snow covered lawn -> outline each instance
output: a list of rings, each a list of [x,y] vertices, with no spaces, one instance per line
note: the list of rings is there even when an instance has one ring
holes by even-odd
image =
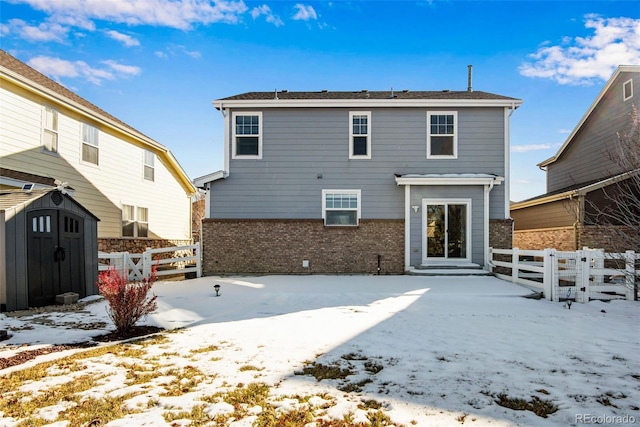
[[[127,345],[128,351],[102,354],[76,362],[52,363],[43,378],[20,383],[14,396],[26,401],[84,376],[93,376],[96,382],[77,392],[84,399],[122,398],[127,411],[108,426],[179,425],[204,425],[209,420],[217,420],[209,425],[249,426],[266,418],[260,414],[313,413],[314,425],[385,425],[385,416],[397,425],[444,426],[467,424],[478,426],[531,426],[640,423],[640,303],[627,301],[574,303],[569,311],[563,304],[524,298],[530,290],[490,277],[341,276],[270,276],[233,278],[208,277],[181,282],[158,282],[152,290],[158,295],[159,310],[143,323],[177,330],[146,341]],[[0,343],[0,358],[40,345],[80,342],[112,330],[103,301],[88,305],[84,313],[47,313],[19,318],[0,315],[0,329],[9,329],[13,337]],[[66,421],[77,402],[70,399],[55,405],[49,402],[31,415],[58,426],[77,425]],[[246,391],[265,387],[269,395],[256,404],[235,405],[231,394]],[[73,352],[59,352],[0,372],[5,383],[27,368],[45,360],[60,360]],[[515,410],[499,405],[498,401],[530,408],[558,408],[545,418],[529,410]],[[25,419],[5,413],[0,425],[12,426]],[[99,329],[85,330],[70,326],[78,320]],[[220,297],[214,296],[213,283],[221,284]],[[343,420],[343,424],[321,424],[330,420]],[[320,373],[335,378],[317,380]],[[31,347],[15,347],[26,342]]]

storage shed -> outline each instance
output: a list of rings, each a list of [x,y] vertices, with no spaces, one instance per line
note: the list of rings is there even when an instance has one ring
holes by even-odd
[[[98,269],[97,246],[97,223],[99,219],[62,190],[56,188],[26,190],[0,190],[0,302],[2,312],[54,304],[58,295],[70,292],[77,293],[80,298],[98,293],[96,284]]]

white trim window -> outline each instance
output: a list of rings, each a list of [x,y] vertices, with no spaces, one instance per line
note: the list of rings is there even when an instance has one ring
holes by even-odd
[[[49,152],[56,153],[58,152],[58,111],[48,106],[43,106],[42,115],[42,145],[43,149]]]
[[[82,161],[89,163],[97,165],[99,164],[99,131],[97,128],[86,123],[82,123]]]
[[[349,159],[371,159],[371,111],[351,111],[349,114]]]
[[[623,83],[623,101],[627,101],[627,100],[632,98],[633,96],[633,81],[634,80],[630,79]]]
[[[361,190],[322,190],[322,216],[325,226],[357,226],[361,217]]]
[[[155,181],[155,169],[154,165],[155,161],[155,154],[148,150],[144,150],[144,162],[143,166],[144,172],[144,180]]]
[[[434,159],[452,159],[457,158],[457,112],[453,111],[441,112],[433,111],[435,112],[427,112],[427,158]]]
[[[148,237],[148,208],[141,207],[137,207],[130,205],[122,204],[122,237]]]
[[[232,157],[235,159],[262,159],[262,112],[234,112],[232,115]]]

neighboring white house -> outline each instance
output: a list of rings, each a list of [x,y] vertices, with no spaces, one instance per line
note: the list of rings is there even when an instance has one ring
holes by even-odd
[[[38,187],[54,184],[68,186],[72,196],[98,218],[98,243],[100,251],[137,249],[191,241],[191,196],[196,193],[196,189],[173,155],[167,148],[62,86],[5,52],[0,50],[0,165],[0,188],[19,188],[31,182]]]

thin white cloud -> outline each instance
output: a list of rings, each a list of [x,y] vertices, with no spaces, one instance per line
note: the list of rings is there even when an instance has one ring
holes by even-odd
[[[298,3],[294,7],[297,11],[292,18],[295,20],[301,20],[306,21],[313,20],[317,20],[317,15],[315,9],[310,5],[305,5]]]
[[[532,61],[522,64],[519,68],[521,74],[526,77],[551,79],[560,84],[570,84],[574,85],[591,84],[597,79],[606,81],[618,65],[640,64],[640,19],[635,19],[623,17],[617,18],[604,18],[597,15],[586,15],[585,20],[585,28],[593,29],[593,35],[586,37],[565,37],[559,45],[551,45],[547,42],[534,53],[529,56]]]
[[[140,44],[139,40],[133,37],[126,34],[121,33],[115,30],[109,30],[105,32],[109,37],[117,41],[121,42],[124,46],[128,47],[139,46]]]
[[[515,145],[511,147],[511,152],[517,153],[521,153],[533,151],[543,150],[550,149],[552,145],[548,144],[529,144],[527,145]]]
[[[69,30],[69,28],[56,23],[46,22],[41,23],[38,25],[30,25],[26,22],[20,19],[11,19],[8,23],[4,25],[3,32],[6,35],[12,33],[25,40],[31,42],[49,42],[51,41],[62,42],[66,36]]]
[[[66,0],[62,1],[42,0],[11,0],[15,3],[24,3],[29,5],[33,8],[47,13],[58,22],[69,22],[73,21],[86,24],[93,20],[102,20],[133,25],[142,25],[163,26],[186,30],[191,29],[193,25],[214,23],[218,22],[227,23],[236,23],[248,9],[242,0],[148,0],[126,1],[82,0]]]
[[[173,44],[166,47],[164,51],[159,50],[154,52],[155,56],[162,59],[167,59],[170,57],[185,55],[195,59],[200,59],[202,55],[200,51],[191,51],[187,49],[184,45],[175,45]]]
[[[133,76],[137,75],[141,73],[141,68],[137,66],[125,65],[112,60],[106,60],[101,62],[106,65],[113,70],[119,75],[124,76]]]
[[[46,56],[37,56],[28,61],[29,65],[46,75],[56,80],[64,78],[81,78],[97,85],[101,84],[103,80],[114,80],[119,77],[126,77],[139,74],[141,71],[139,67],[123,65],[111,60],[103,61],[107,68],[96,68],[92,67],[83,61],[72,61]]]
[[[283,26],[285,24],[278,15],[275,15],[267,5],[262,5],[251,10],[251,15],[254,20],[261,16],[265,16],[266,21],[273,24],[277,27]]]

